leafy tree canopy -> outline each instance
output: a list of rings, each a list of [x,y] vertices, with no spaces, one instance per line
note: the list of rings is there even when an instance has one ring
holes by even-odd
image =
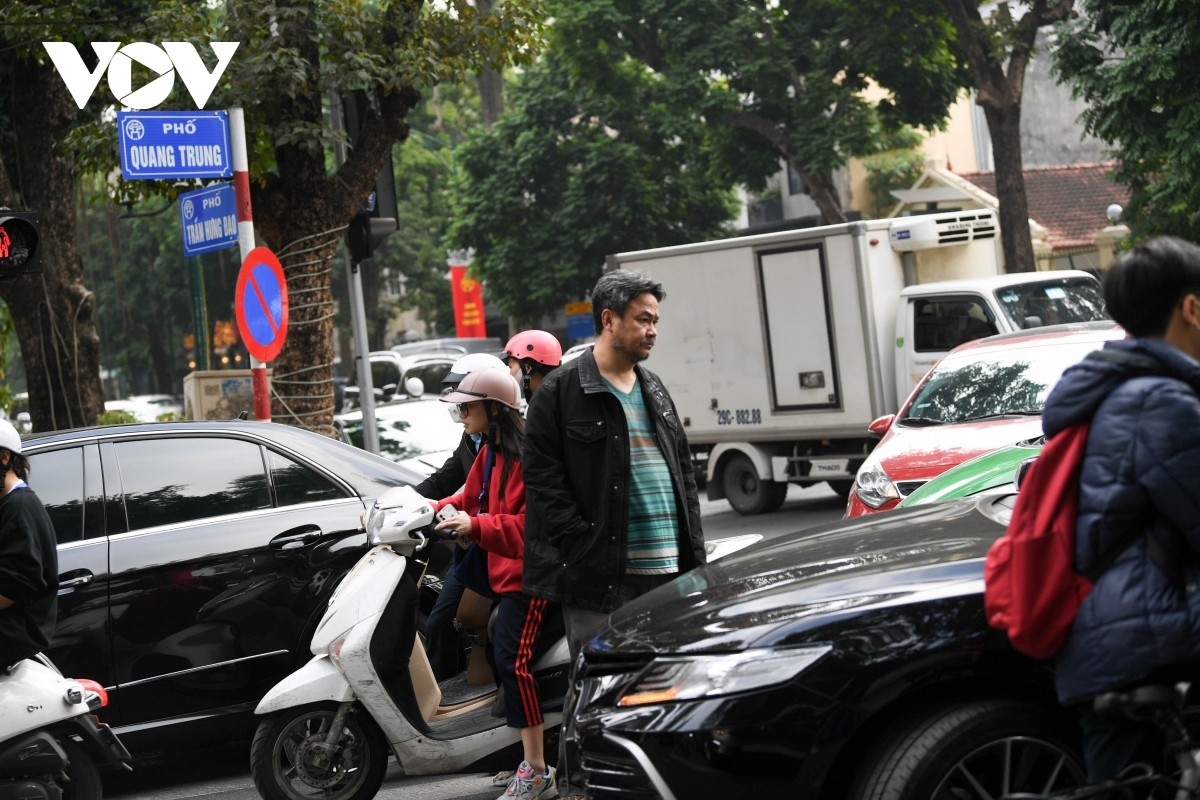
[[[510,314],[529,322],[560,308],[563,302],[585,297],[600,274],[607,254],[706,239],[722,233],[737,209],[727,180],[719,177],[706,127],[695,114],[680,114],[666,80],[643,63],[611,50],[606,60],[597,53],[586,81],[557,39],[539,63],[523,75],[510,90],[514,111],[502,118],[490,132],[478,135],[458,150],[459,171],[452,200],[455,217],[449,235],[453,247],[475,248],[475,272],[486,281],[488,295]]]
[[[1057,72],[1089,106],[1082,117],[1087,131],[1113,146],[1118,161],[1113,178],[1131,187],[1132,197],[1124,215],[1137,239],[1157,234],[1170,234],[1200,240],[1200,139],[1195,135],[1200,121],[1200,3],[1159,0],[1131,3],[1108,0],[1085,0],[1078,4],[1079,17],[1059,26],[1055,62]]]

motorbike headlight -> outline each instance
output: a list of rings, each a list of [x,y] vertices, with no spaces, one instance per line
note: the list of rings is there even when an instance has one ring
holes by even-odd
[[[618,705],[624,707],[703,698],[749,691],[787,682],[832,650],[832,645],[820,644],[786,650],[754,649],[730,655],[657,658],[646,667],[620,697]]]
[[[861,501],[873,509],[877,509],[890,500],[899,499],[899,492],[884,470],[877,463],[869,461],[859,469],[856,480],[856,493]]]

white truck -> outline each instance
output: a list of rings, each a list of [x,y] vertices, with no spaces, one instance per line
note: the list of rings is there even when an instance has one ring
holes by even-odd
[[[619,254],[608,258],[607,268],[644,269],[661,281],[667,295],[650,367],[661,376],[677,405],[710,499],[726,497],[738,512],[752,514],[776,510],[785,500],[788,483],[809,485],[826,480],[843,497],[850,492],[857,470],[880,437],[868,431],[873,422],[895,411],[931,366],[956,345],[988,335],[1044,325],[1106,318],[1099,283],[1089,272],[1072,271],[1002,274],[997,222],[992,211],[969,210],[828,226]]]

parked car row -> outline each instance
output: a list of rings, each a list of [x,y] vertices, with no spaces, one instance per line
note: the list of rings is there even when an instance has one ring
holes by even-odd
[[[101,715],[132,749],[160,747],[165,733],[188,735],[214,721],[226,737],[239,721],[252,726],[251,710],[265,691],[309,658],[308,641],[332,591],[367,548],[359,517],[383,490],[422,481],[423,474],[334,440],[289,426],[228,421],[136,424],[72,430],[28,437],[25,446],[31,465],[29,483],[43,500],[57,533],[60,580],[57,629],[47,654],[65,674],[86,675],[102,683],[111,700]]]

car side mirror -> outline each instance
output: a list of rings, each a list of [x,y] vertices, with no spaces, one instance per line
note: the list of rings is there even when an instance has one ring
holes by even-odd
[[[869,432],[881,436],[887,433],[895,420],[896,415],[890,414],[881,417],[873,421],[868,427]]]
[[[1030,316],[1026,316],[1023,321],[1023,328],[1026,329],[1038,328],[1044,325],[1043,321],[1040,316],[1032,315]]]
[[[19,412],[16,418],[17,422],[22,423],[28,423],[32,420],[29,412]]]
[[[1015,486],[1018,492],[1019,492],[1024,481],[1038,456],[1034,456],[1024,460],[1019,464],[1014,481]]]
[[[410,397],[416,398],[422,396],[425,391],[424,382],[419,378],[414,376],[409,378],[405,382],[405,390]]]
[[[398,388],[397,384],[393,383],[389,383],[384,385],[382,389],[383,394],[385,397],[389,397],[394,396]]]

